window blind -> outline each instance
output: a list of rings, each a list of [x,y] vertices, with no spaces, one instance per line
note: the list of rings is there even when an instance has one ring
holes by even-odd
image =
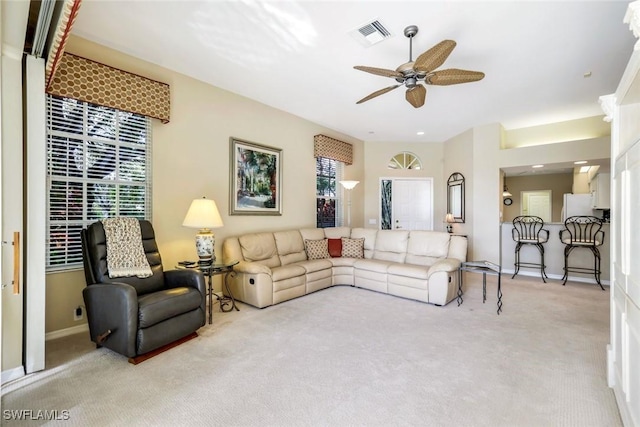
[[[89,224],[107,217],[124,216],[151,219],[151,119],[137,114],[117,110],[71,99],[47,95],[48,191],[48,225],[47,264],[48,269],[56,269],[79,266],[82,262],[80,230]]]

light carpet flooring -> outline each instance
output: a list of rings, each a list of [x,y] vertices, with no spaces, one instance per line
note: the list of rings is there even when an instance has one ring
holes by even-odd
[[[237,426],[622,426],[613,393],[606,385],[606,346],[609,340],[609,291],[604,292],[595,285],[568,282],[565,287],[553,279],[544,285],[539,278],[503,278],[503,312],[496,316],[495,277],[488,277],[488,301],[482,304],[481,275],[466,274],[464,303],[458,308],[455,300],[443,308],[352,287],[335,287],[260,310],[240,303],[240,312],[214,313],[214,324],[199,329],[199,337],[134,367],[125,358],[106,349],[95,349],[86,333],[47,342],[47,369],[3,386],[2,409],[69,410],[69,421],[2,421],[2,425],[129,426],[224,425]]]

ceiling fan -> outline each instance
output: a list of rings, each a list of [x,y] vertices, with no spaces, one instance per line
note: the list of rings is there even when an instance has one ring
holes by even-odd
[[[382,76],[394,78],[398,84],[376,91],[358,101],[357,105],[386,93],[403,85],[407,87],[405,98],[410,104],[416,108],[423,106],[426,98],[426,88],[420,82],[430,85],[450,85],[478,81],[486,75],[482,72],[451,68],[437,71],[434,70],[442,65],[456,46],[456,42],[452,40],[444,40],[417,57],[416,61],[412,61],[412,39],[418,32],[418,28],[415,24],[405,28],[404,35],[409,38],[410,42],[409,62],[401,65],[395,70],[363,66],[354,66],[355,69]]]

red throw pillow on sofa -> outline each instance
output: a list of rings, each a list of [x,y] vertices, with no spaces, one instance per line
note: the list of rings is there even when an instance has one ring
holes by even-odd
[[[334,239],[330,238],[328,240],[328,250],[331,257],[341,257],[342,253],[342,242],[341,238]]]

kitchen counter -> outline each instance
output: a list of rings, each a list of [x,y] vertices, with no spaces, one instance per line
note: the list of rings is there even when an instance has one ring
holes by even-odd
[[[564,223],[545,223],[544,229],[549,230],[549,241],[544,244],[546,272],[549,279],[561,279],[563,275],[565,245],[559,240],[559,232],[564,229]],[[506,274],[512,275],[514,270],[516,242],[512,238],[513,223],[504,221],[501,225],[501,239],[500,246],[502,271]],[[605,234],[604,243],[599,248],[601,256],[601,282],[609,285],[610,273],[610,240],[609,223],[604,223],[602,229]],[[569,258],[569,266],[593,268],[594,262],[593,254],[590,250],[578,248],[573,251]],[[537,248],[532,245],[523,245],[520,251],[521,262],[540,262],[540,256]],[[596,284],[593,274],[570,273],[569,280]],[[540,268],[526,267],[521,267],[518,276],[522,275],[540,277]]]

